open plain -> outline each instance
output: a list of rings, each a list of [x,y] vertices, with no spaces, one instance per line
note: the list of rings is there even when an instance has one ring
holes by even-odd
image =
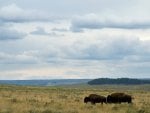
[[[111,86],[111,85],[92,86],[81,84],[83,85],[56,86],[47,86],[43,87],[27,86],[3,85],[0,85],[0,113],[150,113],[150,85],[127,85],[129,86],[121,85],[120,86],[116,85]],[[134,99],[132,104],[125,103],[117,104],[103,104],[103,105],[99,103],[95,105],[93,105],[90,103],[85,104],[83,101],[85,96],[89,96],[88,95],[93,93],[105,96],[114,92],[123,92],[132,95]]]

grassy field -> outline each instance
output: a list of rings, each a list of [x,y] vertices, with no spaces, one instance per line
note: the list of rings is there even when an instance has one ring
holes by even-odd
[[[40,87],[26,86],[22,86],[0,85],[0,113],[150,113],[150,85],[132,86],[122,86],[112,85],[114,86],[106,85],[99,86],[77,85],[68,86],[46,87]],[[134,97],[133,104],[121,103],[123,104],[105,104],[101,105],[101,104],[92,105],[89,103],[87,104],[83,103],[83,101],[84,97],[90,95],[88,94],[94,93],[99,94],[105,96],[114,92],[126,92],[124,93],[130,94]]]

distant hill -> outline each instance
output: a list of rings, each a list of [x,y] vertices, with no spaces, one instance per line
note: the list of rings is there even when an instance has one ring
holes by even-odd
[[[75,84],[86,83],[92,79],[54,79],[52,80],[0,80],[0,84],[4,84],[17,85],[23,85],[38,86],[49,86],[64,85],[70,85]]]
[[[109,78],[97,78],[99,79],[95,79],[88,82],[89,85],[95,85],[110,84],[118,84],[131,85],[146,84],[150,84],[150,79],[138,79],[124,78],[111,79]]]

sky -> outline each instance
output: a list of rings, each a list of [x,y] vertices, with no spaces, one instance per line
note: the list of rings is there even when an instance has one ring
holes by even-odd
[[[71,79],[78,78],[76,79],[91,78],[119,78],[123,77],[134,78],[150,78],[150,13],[149,0],[0,0],[0,80],[13,80],[36,79]]]

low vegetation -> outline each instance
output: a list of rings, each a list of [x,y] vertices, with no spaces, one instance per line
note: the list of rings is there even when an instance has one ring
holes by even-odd
[[[106,85],[97,86],[81,85],[66,86],[48,87],[43,87],[21,86],[16,86],[0,85],[0,113],[150,113],[150,85],[133,85],[124,86],[122,85],[118,86],[112,85],[114,86]],[[124,103],[120,104],[103,104],[103,105],[99,103],[95,105],[93,105],[89,103],[85,104],[83,101],[85,96],[87,96],[92,93],[97,94],[104,96],[106,96],[111,93],[113,93],[114,92],[124,92],[133,96],[134,97],[133,102],[133,104]]]

